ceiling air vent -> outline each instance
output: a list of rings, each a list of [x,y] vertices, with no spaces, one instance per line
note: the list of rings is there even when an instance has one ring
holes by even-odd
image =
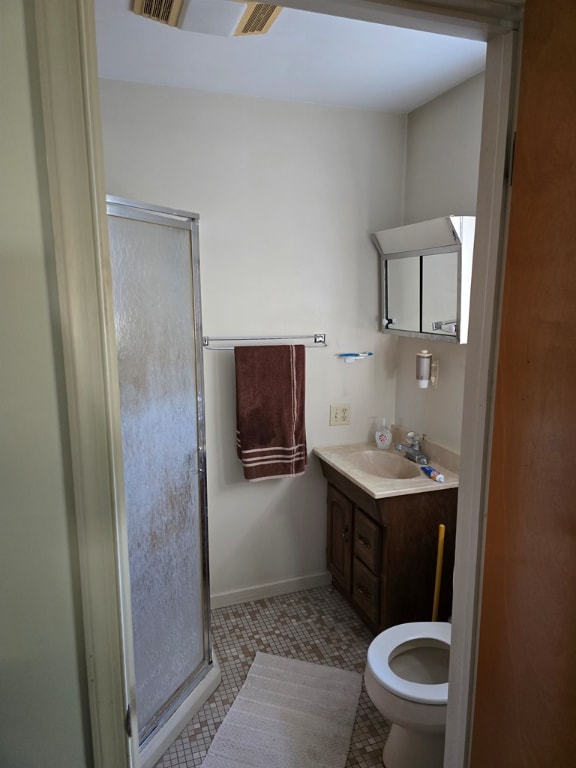
[[[221,36],[248,36],[267,33],[281,11],[280,6],[265,3],[224,0],[133,0],[132,10],[136,14],[161,23],[188,31]]]
[[[245,11],[234,33],[235,36],[239,36],[261,34],[267,33],[281,11],[280,6],[265,3],[249,2]]]
[[[172,26],[177,26],[184,0],[134,0],[133,5],[133,12],[138,15]]]

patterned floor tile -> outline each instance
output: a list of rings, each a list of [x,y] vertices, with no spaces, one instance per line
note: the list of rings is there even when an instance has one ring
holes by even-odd
[[[368,648],[373,636],[338,592],[331,587],[314,589],[218,609],[212,610],[212,627],[213,645],[222,673],[222,683],[154,768],[200,768],[212,739],[243,683],[257,651],[363,672]],[[369,768],[382,765],[381,753],[389,728],[368,697],[363,685],[359,701],[346,768]]]

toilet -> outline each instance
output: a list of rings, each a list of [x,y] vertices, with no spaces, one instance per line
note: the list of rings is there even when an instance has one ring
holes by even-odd
[[[447,622],[413,622],[394,626],[377,635],[369,646],[364,679],[368,695],[377,709],[392,725],[383,752],[383,762],[386,768],[442,768],[443,761],[448,690],[448,676],[451,635],[451,624]]]

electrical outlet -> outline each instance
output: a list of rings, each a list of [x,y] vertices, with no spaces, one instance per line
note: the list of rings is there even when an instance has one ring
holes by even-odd
[[[351,412],[349,404],[330,405],[330,426],[338,426],[349,425],[351,422]]]

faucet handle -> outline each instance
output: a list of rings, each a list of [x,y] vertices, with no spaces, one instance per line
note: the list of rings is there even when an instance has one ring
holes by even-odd
[[[421,443],[425,436],[423,434],[419,434],[413,431],[409,431],[406,435],[408,442],[411,446],[417,450],[420,450]]]

